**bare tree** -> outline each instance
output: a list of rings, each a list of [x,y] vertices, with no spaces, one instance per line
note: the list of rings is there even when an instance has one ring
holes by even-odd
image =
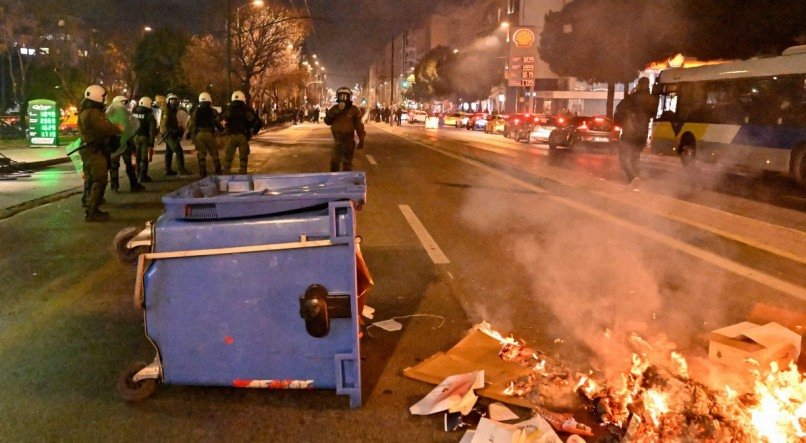
[[[247,12],[232,24],[230,30],[233,46],[232,56],[236,63],[235,74],[243,91],[250,97],[254,79],[271,70],[279,68],[288,61],[288,56],[296,53],[297,60],[299,54],[297,49],[309,29],[309,18],[298,11],[276,4],[270,4],[263,8]]]
[[[200,35],[192,37],[182,60],[182,68],[185,73],[187,83],[190,89],[197,92],[205,91],[211,94],[215,103],[225,103],[228,99],[226,90],[227,84],[225,43],[212,35]]]
[[[5,14],[0,19],[0,43],[7,59],[10,79],[15,102],[22,108],[27,101],[27,87],[30,67],[35,60],[41,46],[42,38],[39,28],[39,22],[21,11],[17,11],[15,15]],[[17,23],[11,18],[17,18]]]

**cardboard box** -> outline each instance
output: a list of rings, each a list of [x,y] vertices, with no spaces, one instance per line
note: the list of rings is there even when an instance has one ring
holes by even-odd
[[[760,325],[749,322],[742,322],[712,331],[709,335],[709,359],[732,367],[753,366],[751,359],[756,361],[763,368],[767,368],[771,362],[775,361],[782,366],[788,365],[792,361],[796,361],[800,354],[801,346],[801,335],[775,322]]]

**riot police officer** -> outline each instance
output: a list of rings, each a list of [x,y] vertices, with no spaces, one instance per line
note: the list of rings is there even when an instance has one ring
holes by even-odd
[[[106,116],[111,122],[122,126],[124,131],[122,135],[117,139],[117,147],[111,158],[110,173],[110,187],[114,192],[118,192],[119,188],[119,172],[120,160],[122,159],[125,166],[125,171],[129,181],[131,192],[137,192],[145,190],[145,187],[139,184],[132,160],[132,153],[135,148],[132,138],[140,122],[133,118],[132,114],[126,106],[128,98],[121,96],[116,96],[106,111]]]
[[[228,136],[223,167],[223,172],[228,174],[237,148],[239,152],[239,174],[247,174],[248,157],[250,152],[249,145],[249,141],[253,135],[257,134],[262,127],[262,123],[253,109],[246,104],[246,98],[244,93],[240,91],[235,91],[231,97],[231,101],[220,117],[225,123],[226,132]]]
[[[104,102],[106,95],[105,89],[98,85],[91,85],[85,91],[84,98],[80,104],[78,122],[81,144],[79,151],[82,161],[84,184],[89,190],[85,215],[85,221],[90,222],[102,221],[109,219],[109,214],[99,209],[107,183],[107,179],[109,167],[110,143],[111,137],[122,134],[122,129],[109,121],[104,114]]]
[[[175,154],[178,166],[178,173],[181,175],[190,175],[191,173],[186,169],[185,164],[184,154],[180,143],[184,130],[180,124],[177,115],[179,108],[179,98],[174,94],[168,94],[165,107],[162,111],[160,125],[160,132],[166,145],[165,156],[165,177],[177,175],[177,171],[172,170],[172,161]]]
[[[331,127],[331,131],[334,139],[334,144],[331,150],[330,168],[331,172],[352,170],[352,163],[354,152],[363,148],[366,133],[362,120],[362,112],[351,102],[352,92],[350,88],[342,87],[337,90],[337,104],[327,111],[324,122]],[[358,143],[355,142],[355,135],[358,135]]]
[[[189,120],[187,138],[193,141],[197,151],[199,173],[202,178],[207,176],[206,161],[207,154],[210,154],[215,172],[218,175],[222,174],[222,170],[219,158],[218,147],[217,141],[215,135],[223,130],[220,124],[218,111],[212,107],[212,100],[209,93],[204,92],[199,95],[199,103],[197,107],[193,112]]]
[[[152,103],[152,99],[148,97],[142,97],[139,101],[137,106],[133,111],[132,115],[139,121],[139,125],[134,135],[133,139],[136,151],[137,172],[140,183],[153,181],[148,174],[148,165],[153,154],[154,144],[157,133],[157,125],[156,120],[153,114]]]

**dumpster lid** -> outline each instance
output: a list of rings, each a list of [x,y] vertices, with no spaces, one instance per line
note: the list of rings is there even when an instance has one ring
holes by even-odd
[[[179,219],[211,219],[234,218],[275,214],[308,208],[339,200],[350,200],[360,207],[366,201],[366,172],[345,172],[273,175],[263,174],[209,176],[163,196],[162,200],[169,216]]]

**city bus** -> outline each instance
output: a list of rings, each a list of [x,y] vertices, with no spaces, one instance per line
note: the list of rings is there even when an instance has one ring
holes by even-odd
[[[806,185],[806,45],[789,48],[777,57],[761,58],[689,68],[675,68],[662,71],[655,86],[659,95],[658,111],[652,126],[651,152],[661,155],[679,156],[684,166],[691,167],[700,162],[714,163],[726,168],[744,171],[773,171],[789,175],[802,185]]]

